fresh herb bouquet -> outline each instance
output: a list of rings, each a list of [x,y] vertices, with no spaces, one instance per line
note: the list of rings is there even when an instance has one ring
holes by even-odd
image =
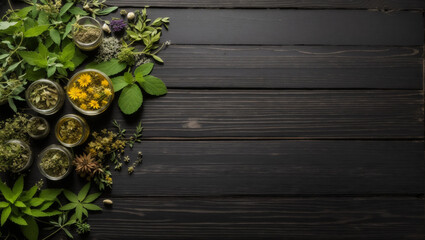
[[[155,63],[164,63],[157,53],[165,49],[169,42],[160,43],[163,28],[168,29],[169,18],[148,19],[146,8],[132,12],[120,11],[121,17],[107,20],[99,18],[116,11],[118,7],[105,5],[106,0],[24,0],[29,5],[21,9],[14,9],[10,1],[8,0],[9,8],[0,22],[0,105],[9,104],[10,108],[18,112],[15,101],[27,101],[34,111],[46,109],[56,104],[61,108],[61,91],[67,94],[71,103],[83,109],[88,108],[96,109],[109,106],[107,99],[112,101],[114,92],[119,92],[118,106],[124,114],[132,114],[140,108],[143,102],[143,93],[160,97],[168,92],[165,84],[158,78],[151,75]],[[18,113],[13,117],[0,122],[0,172],[13,172],[17,179],[11,188],[0,180],[0,214],[1,237],[20,239],[21,235],[30,240],[39,238],[40,226],[44,226],[47,233],[43,239],[47,239],[61,232],[73,239],[72,229],[81,235],[91,231],[87,219],[90,211],[101,211],[100,207],[91,203],[100,197],[101,193],[89,193],[91,185],[95,184],[100,191],[112,187],[113,181],[109,165],[112,164],[114,170],[120,171],[124,163],[128,165],[128,173],[132,174],[137,166],[142,163],[143,155],[140,151],[136,159],[129,165],[130,159],[124,151],[127,146],[131,148],[141,140],[143,128],[141,122],[135,129],[133,134],[128,137],[117,121],[113,121],[116,131],[106,129],[91,133],[91,137],[72,161],[67,161],[67,148],[53,144],[44,157],[38,167],[48,174],[61,177],[73,164],[77,174],[89,181],[77,194],[64,189],[42,189],[42,181],[24,191],[24,172],[32,162],[33,155],[30,148],[31,138],[43,138],[48,134],[49,128],[47,121],[41,117],[32,117],[24,113]],[[99,74],[88,73],[80,75],[73,83],[69,78],[70,74],[87,59],[86,50],[95,50],[95,59],[84,68],[99,70],[106,78],[99,78]],[[59,134],[70,139],[80,139],[84,134],[80,130],[85,126],[67,121],[60,129]],[[32,84],[32,90],[22,95],[31,83],[40,79],[51,79]],[[104,204],[112,204],[111,200],[105,199]],[[15,234],[15,229],[20,229],[20,233]],[[94,41],[94,45],[85,44]]]

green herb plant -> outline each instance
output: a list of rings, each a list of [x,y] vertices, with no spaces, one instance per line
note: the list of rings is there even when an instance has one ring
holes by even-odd
[[[73,219],[68,219],[68,214],[69,213],[65,212],[58,216],[57,222],[56,220],[53,220],[49,221],[49,225],[50,224],[53,226],[44,228],[44,230],[50,230],[57,229],[51,233],[46,237],[43,239],[47,239],[51,237],[57,233],[61,230],[70,238],[73,239],[73,237],[68,228],[73,225],[77,223],[75,218]]]
[[[163,81],[156,77],[149,75],[154,67],[154,63],[146,63],[135,69],[134,76],[130,72],[125,72],[123,76],[116,77],[112,79],[114,90],[115,92],[122,91],[119,98],[118,103],[121,110],[124,114],[131,114],[135,112],[142,106],[143,100],[143,95],[140,87],[147,93],[151,95],[158,96],[165,95],[167,92],[167,88]]]
[[[101,193],[95,193],[88,195],[90,188],[90,181],[81,189],[77,195],[72,192],[68,190],[63,190],[65,197],[71,202],[59,208],[61,209],[59,210],[75,212],[69,219],[76,219],[80,222],[83,222],[83,215],[88,217],[88,210],[95,211],[101,211],[102,209],[98,206],[91,203],[94,201],[99,197],[100,197]]]
[[[29,240],[38,239],[39,228],[36,219],[44,217],[49,217],[61,214],[61,212],[57,210],[52,210],[51,206],[57,201],[57,196],[61,193],[62,189],[46,189],[41,191],[37,197],[37,186],[34,186],[27,191],[23,191],[24,181],[23,176],[20,176],[15,183],[11,190],[7,185],[0,181],[0,190],[5,200],[0,202],[0,209],[2,209],[0,222],[2,227],[3,226],[8,223],[12,223],[19,226],[24,236]]]
[[[102,16],[107,15],[112,12],[118,9],[118,7],[107,7],[107,4],[105,4],[106,0],[84,0],[83,2],[82,0],[83,9],[91,14],[94,19],[97,16]]]

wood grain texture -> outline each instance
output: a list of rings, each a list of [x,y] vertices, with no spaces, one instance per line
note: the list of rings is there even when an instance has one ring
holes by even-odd
[[[424,233],[423,223],[424,219],[423,200],[412,198],[349,198],[316,198],[302,199],[296,198],[261,198],[124,198],[111,199],[115,202],[113,208],[104,210],[102,214],[91,215],[89,221],[92,227],[90,239],[224,239],[326,239],[330,240],[343,239],[350,239],[354,240],[363,239],[373,240],[404,239],[423,239]]]
[[[337,138],[344,139],[367,138],[423,138],[423,95],[421,91],[403,90],[373,90],[366,91],[344,90],[339,91],[321,90],[312,91],[290,90],[285,91],[269,90],[248,91],[236,90],[171,90],[167,95],[159,98],[151,98],[145,99],[143,110],[130,117],[122,119],[122,114],[115,105],[106,113],[93,121],[108,119],[116,119],[126,127],[134,127],[141,118],[145,128],[144,136],[148,138],[154,137],[165,138],[173,137],[196,138],[262,138],[266,137],[281,138]]]
[[[403,194],[416,195],[424,193],[424,152],[423,141],[417,142],[386,141],[382,142],[365,141],[200,141],[144,141],[130,153],[131,159],[136,159],[138,150],[144,152],[144,164],[138,167],[133,175],[129,177],[125,169],[120,173],[114,171],[114,188],[111,193],[115,196],[168,196],[173,195],[184,196],[239,195],[311,195],[315,194],[326,195],[351,194]]]
[[[388,13],[353,10],[344,11],[330,10],[298,10],[258,9],[254,10],[242,9],[150,9],[150,18],[169,16],[171,20],[170,30],[164,33],[163,40],[171,40],[173,44],[238,44],[283,45],[302,44],[325,45],[415,45],[423,46],[424,41],[422,13],[402,12]]]
[[[297,46],[231,46],[172,45],[160,54],[166,64],[157,66],[153,74],[164,80],[168,87],[189,88],[294,88],[369,88],[392,89],[422,89],[422,47],[383,47]]]
[[[181,1],[169,0],[148,0],[144,1],[134,0],[108,0],[108,3],[118,6],[122,6],[143,7],[147,5],[154,7],[176,7],[180,8],[184,7],[211,8],[336,8],[375,9],[425,9],[425,3],[421,0],[349,0],[351,1],[343,0],[246,0],[242,1],[238,0],[185,0]]]
[[[144,161],[130,177],[127,172],[127,168],[125,164],[121,172],[112,171],[114,184],[111,194],[112,197],[133,196],[192,196],[277,195],[281,196],[344,195],[397,195],[416,196],[424,193],[424,142],[400,141],[144,141],[126,154],[134,161],[137,157],[137,151],[143,151]],[[48,183],[48,187],[64,187],[76,191],[83,186],[84,181],[73,174],[65,181]],[[32,185],[42,177],[35,164],[28,180],[28,186]]]

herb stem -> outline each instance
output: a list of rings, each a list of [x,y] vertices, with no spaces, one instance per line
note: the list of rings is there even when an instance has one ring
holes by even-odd
[[[8,2],[9,6],[13,13],[14,12],[15,12],[10,1],[11,0],[8,0]]]
[[[56,230],[41,240],[45,240],[49,238],[55,234],[63,228],[63,226],[62,226]]]

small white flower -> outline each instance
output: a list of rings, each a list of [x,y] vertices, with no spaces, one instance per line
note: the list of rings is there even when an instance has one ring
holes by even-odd
[[[129,20],[133,20],[135,18],[135,14],[133,12],[129,12],[127,15],[127,19]]]
[[[108,33],[111,33],[111,30],[109,26],[105,23],[105,25],[104,23],[102,27],[103,31],[104,31]]]

